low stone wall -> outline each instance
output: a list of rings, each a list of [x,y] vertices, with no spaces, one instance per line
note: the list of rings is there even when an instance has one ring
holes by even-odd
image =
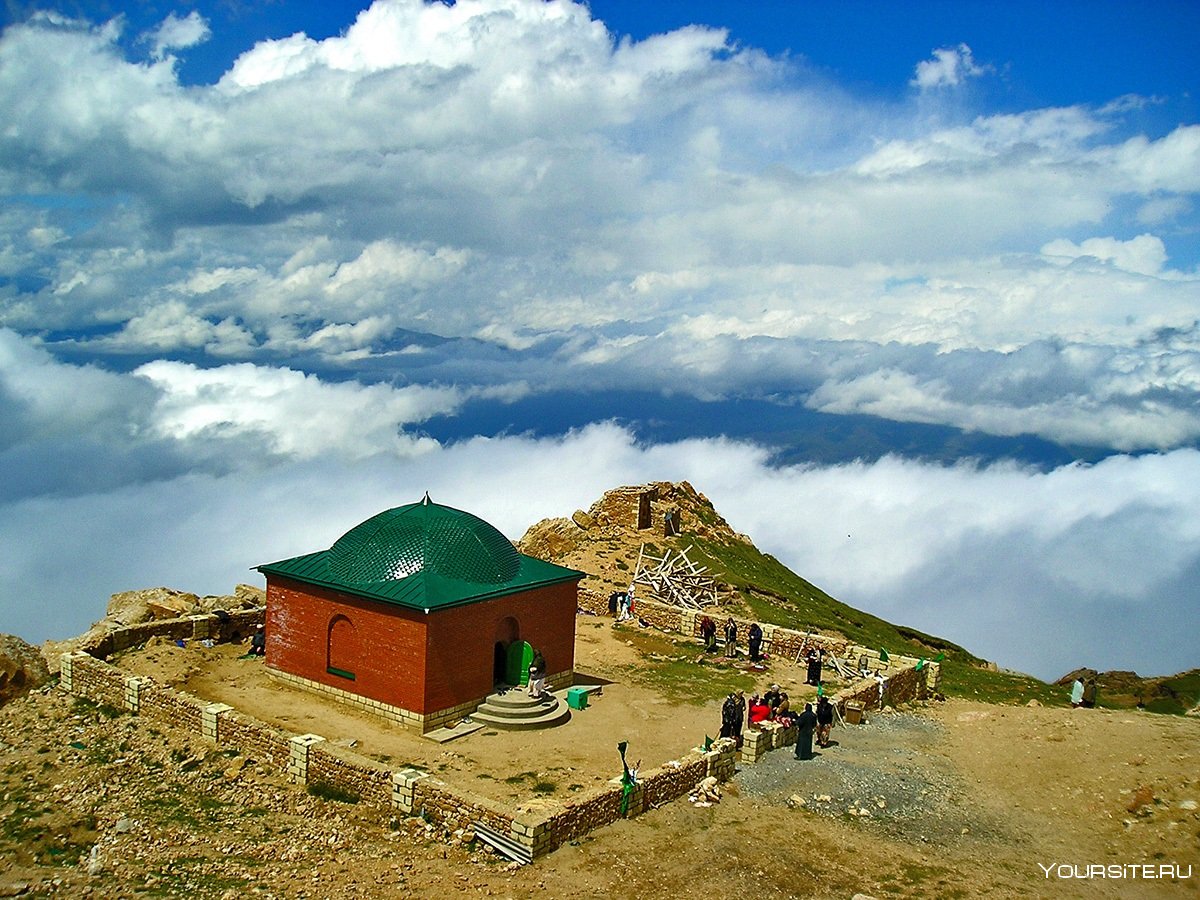
[[[763,651],[775,657],[792,661],[803,648],[820,647],[827,657],[831,654],[856,671],[861,668],[884,675],[890,683],[903,671],[916,671],[917,677],[899,679],[887,693],[886,701],[895,704],[926,697],[940,689],[941,672],[939,663],[899,654],[888,654],[888,659],[883,661],[880,650],[865,647],[846,640],[810,631],[805,632],[768,624],[763,626]],[[723,640],[723,622],[730,617],[717,610],[707,612],[685,609],[650,600],[636,599],[635,611],[637,618],[652,626],[671,633],[680,633],[699,640],[701,619],[707,614],[717,623],[719,637]],[[608,616],[608,597],[592,589],[581,588],[579,592],[579,608],[599,616]],[[739,646],[743,647],[752,621],[734,617],[739,636]]]
[[[215,614],[193,615],[170,619],[157,620],[119,628],[90,638],[81,644],[79,649],[91,655],[102,659],[128,648],[140,645],[154,637],[165,637],[172,640],[193,640],[236,641],[247,637],[255,626],[264,622],[265,607],[257,607],[252,609],[228,613],[225,622]]]
[[[488,800],[453,789],[424,772],[412,769],[394,770],[312,734],[294,735],[268,725],[223,704],[213,703],[158,684],[149,678],[130,675],[100,658],[81,650],[62,655],[60,686],[72,694],[129,711],[143,718],[202,736],[214,745],[235,747],[264,764],[277,767],[296,785],[321,785],[344,792],[384,814],[401,813],[420,816],[449,830],[470,829],[480,821],[526,848],[536,858],[599,827],[687,795],[709,774],[724,782],[734,775],[736,753],[733,740],[718,741],[709,751],[697,751],[643,775],[626,798],[620,784],[532,813],[513,813]],[[134,642],[110,632],[107,648],[134,646]],[[172,632],[153,630],[150,636]]]

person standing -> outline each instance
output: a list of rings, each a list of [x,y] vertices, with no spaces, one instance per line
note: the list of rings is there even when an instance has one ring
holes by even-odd
[[[828,746],[830,733],[834,717],[834,709],[828,698],[823,695],[818,700],[816,711],[817,727],[817,742],[819,747],[824,748]]]
[[[752,662],[758,662],[761,658],[761,647],[763,636],[762,630],[758,623],[752,623],[749,629],[748,636],[748,649],[749,657]]]
[[[814,648],[809,651],[808,657],[806,683],[815,686],[820,686],[821,681],[822,661],[822,651],[818,648]]]
[[[716,623],[707,615],[702,618],[700,625],[700,632],[704,642],[704,648],[706,653],[715,653],[717,644],[716,641]]]
[[[798,732],[795,755],[797,760],[811,760],[813,756],[813,747],[812,747],[814,731],[817,725],[817,718],[813,711],[811,703],[806,703],[804,710],[797,719]]]
[[[735,694],[735,700],[736,706],[735,711],[734,734],[733,736],[736,742],[736,748],[741,749],[743,742],[742,730],[745,722],[746,706],[746,701],[743,692],[739,690]]]
[[[732,658],[736,656],[737,625],[733,618],[729,617],[724,627],[725,635],[725,653],[726,657]]]
[[[735,726],[737,719],[737,710],[738,702],[734,693],[730,693],[723,702],[721,710],[721,719],[720,738],[734,738],[735,734]]]
[[[1084,686],[1083,682],[1079,677],[1073,681],[1070,699],[1072,708],[1079,708],[1083,702]]]

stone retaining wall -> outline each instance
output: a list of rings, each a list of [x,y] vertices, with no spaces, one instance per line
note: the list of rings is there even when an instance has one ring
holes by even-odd
[[[763,625],[763,652],[790,662],[796,660],[798,652],[813,646],[821,647],[826,655],[826,672],[829,668],[828,655],[832,654],[855,671],[865,670],[884,677],[883,703],[894,705],[926,697],[940,690],[941,675],[940,664],[899,654],[890,654],[885,662],[880,652],[840,638],[771,625]],[[700,640],[700,622],[707,613],[718,625],[719,634],[723,636],[722,625],[728,616],[715,609],[708,611],[686,609],[650,600],[636,599],[634,612],[638,619],[665,632],[678,633]],[[798,730],[764,722],[764,728],[744,731],[740,759],[743,763],[756,764],[768,751],[795,744]],[[844,717],[847,701],[859,701],[866,709],[881,706],[879,682],[875,676],[858,680],[829,697]],[[579,608],[599,616],[608,616],[608,597],[592,589],[580,587]],[[752,621],[733,617],[738,627],[739,645],[743,647]]]
[[[339,746],[328,744],[320,734],[295,735],[275,728],[223,704],[216,704],[158,684],[149,678],[134,676],[82,649],[62,655],[60,686],[74,695],[127,710],[148,721],[159,722],[203,737],[215,746],[234,746],[263,764],[276,767],[297,785],[322,785],[348,793],[383,814],[400,813],[418,815],[451,831],[471,828],[480,821],[527,848],[535,858],[595,829],[689,794],[709,774],[724,782],[735,774],[735,752],[733,741],[719,741],[708,751],[694,751],[683,759],[669,762],[641,778],[622,809],[623,789],[618,785],[532,813],[514,813],[486,799],[453,789],[426,773],[412,769],[395,770]],[[138,643],[114,631],[93,648],[109,652]],[[138,636],[174,635],[184,628],[181,620],[153,623],[156,627],[170,623],[178,631],[136,628]],[[187,629],[198,628],[189,618]]]
[[[818,646],[855,670],[863,662],[866,669],[883,674],[890,682],[903,671],[915,670],[920,662],[919,677],[900,679],[887,693],[887,701],[894,704],[926,697],[940,689],[941,675],[939,663],[900,654],[888,654],[888,661],[883,661],[879,650],[865,647],[846,640],[809,631],[805,632],[773,625],[761,625],[764,633],[763,651],[791,662],[803,646]],[[685,609],[651,600],[636,599],[635,616],[650,625],[671,633],[680,633],[699,640],[701,619],[707,614],[718,624],[719,637],[723,638],[722,627],[727,615],[715,609],[708,612]],[[581,588],[579,592],[579,607],[597,616],[608,616],[608,596],[589,588]],[[743,647],[752,621],[735,617],[739,636],[739,646]]]
[[[174,640],[196,640],[209,639],[219,641],[239,640],[249,635],[255,625],[263,623],[265,610],[262,606],[251,609],[228,613],[228,620],[224,622],[215,614],[192,615],[137,624],[113,630],[90,638],[80,644],[79,649],[99,658],[104,659],[116,652],[145,643],[152,637],[164,637]]]

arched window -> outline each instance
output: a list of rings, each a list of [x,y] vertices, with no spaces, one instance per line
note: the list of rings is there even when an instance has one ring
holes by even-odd
[[[358,640],[355,627],[349,618],[340,614],[333,617],[329,625],[327,647],[327,673],[351,680],[355,679],[355,673],[358,667],[359,651]]]

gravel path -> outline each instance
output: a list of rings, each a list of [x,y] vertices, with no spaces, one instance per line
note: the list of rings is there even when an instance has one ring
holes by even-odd
[[[834,727],[829,748],[815,748],[816,757],[809,761],[796,761],[792,748],[782,748],[769,753],[756,764],[740,766],[735,782],[742,793],[770,804],[788,806],[817,815],[858,821],[865,827],[877,827],[913,842],[944,844],[967,836],[984,837],[993,828],[976,815],[970,816],[955,802],[965,789],[961,778],[938,747],[944,728],[930,718],[909,712],[875,712],[866,725]]]

